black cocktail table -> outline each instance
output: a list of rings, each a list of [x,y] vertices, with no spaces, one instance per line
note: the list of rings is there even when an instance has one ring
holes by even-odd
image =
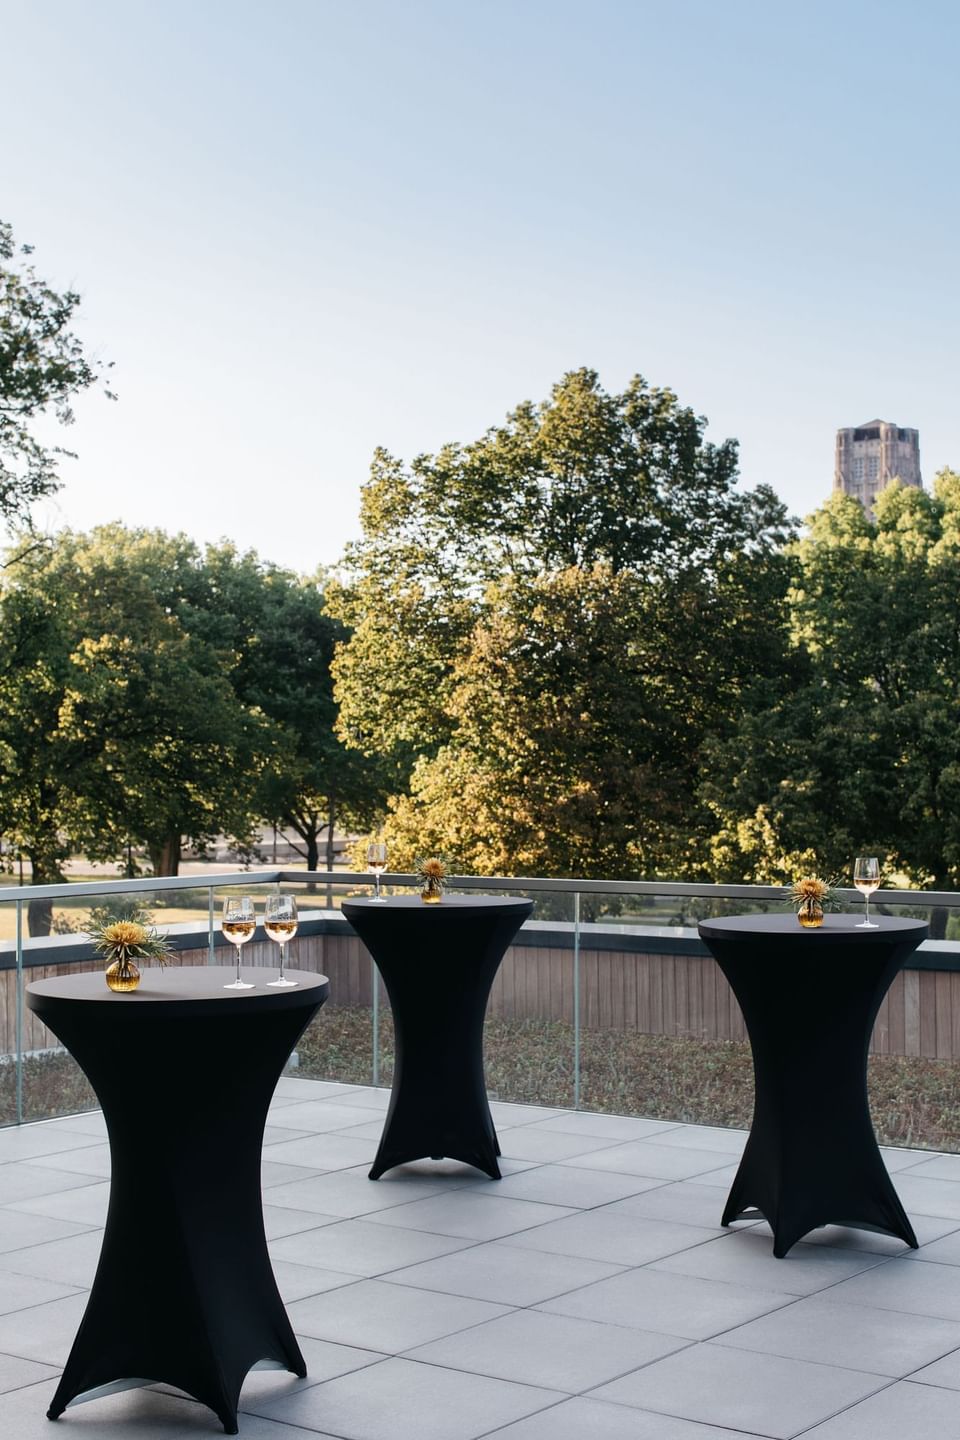
[[[510,898],[447,896],[440,904],[426,905],[417,896],[400,896],[379,904],[365,900],[344,901],[342,911],[371,953],[384,980],[394,1016],[395,1060],[392,1092],[384,1131],[369,1178],[376,1179],[393,1166],[424,1157],[451,1157],[477,1167],[492,1178],[501,1178],[497,1158],[500,1152],[485,1090],[482,1047],[483,1022],[491,986],[508,945],[532,910],[532,901]]]
[[[298,988],[274,992],[263,987],[273,972],[250,968],[242,976],[258,988],[232,992],[222,988],[236,973],[235,967],[148,969],[136,993],[112,994],[100,971],[39,981],[27,987],[27,1004],[63,1042],[87,1074],[102,1105],[109,1135],[112,1171],[110,1201],[101,1255],[90,1299],[48,1414],[54,1420],[72,1403],[158,1380],[180,1388],[215,1410],[228,1434],[237,1433],[237,1405],[245,1375],[259,1361],[304,1376],[307,1369],[277,1290],[266,1247],[261,1206],[260,1161],[264,1125],[273,1090],[296,1041],[329,994],[327,978],[300,972]]]
[[[916,1249],[917,1240],[880,1155],[870,1118],[867,1091],[867,1051],[876,1014],[893,978],[928,932],[925,922],[879,916],[877,930],[857,929],[860,915],[827,915],[821,929],[803,929],[793,915],[750,915],[700,922],[699,932],[730,983],[743,1012],[753,1052],[756,1096],[752,1129],[720,1223],[725,1224],[759,1210],[774,1232],[774,1256],[781,1257],[809,1230],[831,1223],[890,1233]]]

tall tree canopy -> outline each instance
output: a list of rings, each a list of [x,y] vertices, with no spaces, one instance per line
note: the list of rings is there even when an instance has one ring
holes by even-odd
[[[154,874],[176,874],[183,844],[202,849],[221,833],[248,844],[260,820],[277,818],[298,828],[309,860],[316,866],[318,836],[337,814],[367,824],[380,797],[372,763],[344,749],[333,733],[334,711],[329,661],[340,627],[325,615],[320,586],[223,545],[202,551],[188,538],[109,525],[85,535],[66,532],[16,555],[0,573],[0,833],[30,858],[34,883],[59,880],[63,858],[77,848],[93,859],[120,859],[132,849],[146,849]],[[31,906],[32,933],[49,926],[49,906]]]
[[[787,879],[804,861],[838,873],[848,872],[854,855],[863,849],[884,853],[888,865],[918,884],[956,889],[960,877],[960,474],[940,472],[932,493],[894,483],[878,497],[874,524],[854,499],[836,495],[811,518],[809,533],[795,547],[796,578],[790,597],[793,643],[778,685],[756,687],[735,734],[714,744],[704,796],[715,814],[714,866],[718,878]]]
[[[619,396],[604,392],[594,371],[568,373],[542,405],[525,404],[477,442],[416,458],[408,468],[379,451],[362,501],[363,539],[348,552],[345,583],[330,602],[353,632],[334,664],[343,736],[411,771],[409,793],[396,797],[387,829],[398,864],[425,846],[455,851],[458,862],[481,869],[621,875],[681,862],[696,866],[706,813],[694,800],[699,752],[706,736],[733,724],[740,688],[779,663],[786,570],[778,549],[789,532],[783,507],[770,490],[738,491],[736,445],[706,443],[704,419],[637,376]]]
[[[63,426],[73,423],[72,399],[97,382],[108,367],[86,356],[81,342],[69,328],[81,297],[73,290],[58,292],[38,276],[27,259],[33,246],[16,246],[10,225],[0,220],[0,518],[11,528],[29,523],[31,504],[58,489],[57,457],[72,452],[42,444],[30,427],[38,417],[51,413]]]

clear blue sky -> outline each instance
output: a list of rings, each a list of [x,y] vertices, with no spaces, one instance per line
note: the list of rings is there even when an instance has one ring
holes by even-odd
[[[745,483],[770,482],[796,514],[809,513],[831,490],[834,429],[878,416],[920,429],[924,477],[960,460],[957,365],[960,330],[957,71],[960,7],[951,0],[773,3],[768,0],[482,0],[261,0],[0,0],[4,80],[0,212],[35,249],[40,273],[82,291],[81,334],[114,363],[118,405],[87,397],[67,441],[82,457],[64,464],[65,488],[44,519],[84,527],[113,517],[256,546],[265,557],[305,570],[334,562],[357,527],[359,490],[376,444],[404,456],[477,437],[523,398],[541,399],[565,370],[589,364],[613,390],[637,370],[710,418],[710,438],[738,437]]]

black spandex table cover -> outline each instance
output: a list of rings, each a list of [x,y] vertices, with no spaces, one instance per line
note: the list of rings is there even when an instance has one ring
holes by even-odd
[[[869,1115],[866,1072],[868,1046],[876,1014],[894,976],[927,934],[928,925],[918,920],[877,917],[878,929],[857,929],[861,915],[827,915],[821,929],[803,929],[794,916],[750,915],[701,922],[698,930],[729,982],[743,1011],[753,1053],[756,1088],[753,1126],[721,1220],[723,1225],[758,1209],[774,1230],[774,1256],[781,1257],[809,1230],[831,1223],[890,1233],[916,1249],[917,1240],[880,1155]]]
[[[88,1076],[101,1102],[109,1134],[112,1171],[109,1209],[100,1259],[90,1299],[48,1415],[55,1420],[71,1402],[159,1380],[178,1387],[215,1410],[228,1434],[237,1434],[237,1407],[243,1379],[254,1363],[266,1361],[303,1377],[307,1369],[279,1295],[266,1248],[261,1206],[260,1159],[265,1118],[276,1083],[301,1033],[328,996],[327,978],[300,971],[296,990],[268,991],[264,984],[275,972],[245,967],[242,976],[258,988],[231,992],[222,988],[237,972],[235,967],[148,969],[136,993],[113,994],[100,971],[39,981],[27,987],[27,1004],[62,1041]]]
[[[447,896],[440,904],[426,905],[417,896],[400,896],[379,904],[365,900],[344,901],[342,911],[371,953],[384,980],[394,1016],[395,1056],[393,1088],[384,1131],[369,1178],[377,1179],[390,1168],[423,1157],[449,1157],[473,1165],[495,1179],[501,1178],[497,1158],[500,1152],[485,1090],[482,1047],[483,1024],[490,988],[507,947],[532,909],[532,901],[510,898]]]

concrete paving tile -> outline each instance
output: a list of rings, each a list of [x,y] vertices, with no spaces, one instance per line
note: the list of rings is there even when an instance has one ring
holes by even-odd
[[[515,1248],[502,1241],[496,1241],[459,1251],[453,1254],[395,1271],[384,1278],[392,1282],[509,1305],[528,1306],[619,1273],[621,1267],[580,1258]]]
[[[93,1178],[74,1175],[70,1177],[71,1187],[62,1191],[39,1194],[34,1197],[13,1202],[9,1208],[16,1210],[68,1220],[81,1224],[101,1226],[105,1223],[109,1199],[110,1184],[106,1182],[96,1182]],[[46,1171],[47,1176],[58,1173]]]
[[[919,1253],[911,1251],[901,1238],[852,1227],[829,1225],[808,1232],[803,1238],[804,1245],[823,1245],[854,1250],[872,1251],[881,1255],[908,1258]],[[924,1247],[943,1236],[956,1232],[958,1222],[931,1216],[913,1215],[911,1221],[920,1246]],[[756,1233],[772,1238],[772,1232],[765,1221],[753,1221]]]
[[[355,1277],[343,1273],[281,1260],[271,1257],[272,1268],[282,1300],[287,1305],[315,1294],[324,1293],[352,1282]]]
[[[89,1288],[92,1284],[101,1249],[103,1232],[97,1228],[64,1238],[52,1240],[45,1243],[35,1243],[19,1250],[6,1252],[0,1258],[0,1268],[81,1288]]]
[[[262,1209],[266,1237],[269,1241],[278,1240],[285,1236],[317,1229],[328,1224],[335,1223],[338,1217],[330,1215],[324,1215],[314,1211],[299,1211],[286,1206],[275,1206],[271,1204],[263,1204]],[[267,1193],[272,1196],[272,1190]]]
[[[905,1170],[913,1173],[931,1161],[941,1157],[939,1152],[881,1146],[880,1151],[889,1173],[894,1174]],[[939,1178],[960,1178],[960,1174],[955,1172]]]
[[[960,1231],[954,1230],[945,1236],[926,1243],[921,1243],[921,1249],[914,1251],[902,1251],[903,1258],[921,1262],[931,1262],[960,1266]]]
[[[926,1178],[916,1174],[911,1170],[901,1170],[896,1175],[895,1188],[908,1215],[926,1214],[960,1221],[960,1182],[934,1178]]]
[[[509,1176],[496,1183],[497,1196],[537,1201],[577,1208],[594,1208],[642,1191],[660,1182],[641,1177],[555,1165],[539,1165]]]
[[[836,1249],[825,1246],[808,1246],[798,1242],[785,1257],[778,1259],[773,1255],[771,1238],[749,1229],[728,1234],[692,1249],[656,1262],[655,1269],[741,1284],[799,1295],[808,1295],[875,1267],[893,1263],[873,1252]]]
[[[803,1440],[947,1440],[957,1434],[957,1396],[955,1391],[907,1382],[897,1383],[804,1433]]]
[[[282,1108],[271,1119],[271,1125],[278,1128],[287,1128],[304,1133],[325,1133],[349,1128],[359,1123],[355,1106],[340,1105],[336,1099],[295,1103]]]
[[[33,1360],[62,1369],[74,1339],[87,1304],[87,1293],[82,1292],[0,1317],[0,1353]]]
[[[104,1140],[107,1135],[106,1123],[102,1113],[98,1108],[90,1111],[79,1113],[48,1122],[44,1122],[44,1127],[63,1131],[97,1136]]]
[[[317,1171],[312,1171],[305,1167],[293,1166],[277,1162],[264,1158],[261,1163],[261,1187],[266,1190],[276,1185],[291,1183],[305,1178],[329,1172]]]
[[[288,1307],[289,1316],[296,1332],[337,1343],[394,1354],[493,1318],[505,1312],[505,1307],[467,1298],[414,1289],[377,1280],[359,1280],[333,1291],[296,1302]]]
[[[376,1146],[382,1136],[384,1124],[383,1118],[377,1115],[374,1119],[363,1123],[355,1124],[338,1132],[347,1137],[367,1141],[372,1141]],[[353,1107],[355,1115],[358,1119],[365,1113],[358,1107]]]
[[[5,1354],[0,1354],[0,1394],[5,1393],[27,1386],[35,1385],[42,1381],[56,1379],[60,1373],[55,1367]],[[0,1432],[12,1436],[14,1432],[7,1430]]]
[[[565,1111],[554,1118],[543,1122],[538,1127],[550,1132],[584,1135],[604,1139],[610,1144],[615,1140],[627,1140],[641,1138],[655,1133],[664,1135],[677,1128],[675,1122],[650,1120],[641,1118],[586,1111]]]
[[[262,1401],[269,1402],[285,1398],[290,1394],[364,1368],[386,1358],[378,1352],[336,1344],[301,1335],[298,1339],[307,1367],[307,1376],[301,1379],[287,1372],[272,1370],[253,1370],[248,1373],[243,1386],[240,1409],[244,1410]]]
[[[909,1378],[914,1382],[960,1391],[960,1348],[957,1348],[930,1364],[913,1371]]]
[[[911,1177],[939,1179],[960,1182],[960,1154],[937,1154],[921,1159],[922,1152],[912,1151],[903,1151],[899,1154],[905,1157],[912,1157],[912,1163],[900,1166],[900,1173]]]
[[[683,1347],[687,1341],[628,1328],[524,1309],[409,1351],[406,1358],[576,1394],[634,1370]]]
[[[194,1436],[201,1440],[223,1432],[212,1410],[193,1401],[152,1386],[125,1391],[68,1409],[60,1424],[79,1440],[116,1440],[125,1436],[135,1436],[137,1440],[180,1440]],[[51,1424],[45,1413],[55,1388],[52,1382],[22,1388],[0,1397],[0,1433],[12,1440],[50,1440]],[[242,1429],[244,1440],[340,1440],[321,1431],[318,1424],[309,1428],[289,1427],[252,1414],[243,1416]]]
[[[641,1220],[621,1214],[611,1214],[608,1207],[579,1213],[510,1238],[510,1242],[520,1247],[606,1262],[624,1267],[642,1265],[713,1239],[716,1231],[663,1221]]]
[[[960,1357],[960,1323],[946,1320],[860,1306],[832,1305],[821,1296],[812,1296],[722,1335],[722,1345],[900,1378],[952,1351]],[[957,1367],[957,1385],[960,1389],[960,1366]],[[947,1383],[935,1377],[931,1384]],[[916,1379],[923,1371],[910,1377]]]
[[[667,1180],[687,1179],[729,1165],[729,1153],[657,1144],[655,1136],[652,1140],[629,1141],[610,1148],[572,1157],[562,1162],[574,1166],[640,1175]]]
[[[553,1120],[565,1114],[565,1110],[555,1107],[546,1107],[491,1100],[490,1107],[492,1117],[497,1128],[510,1128]]]
[[[0,1127],[0,1164],[29,1160],[62,1152],[86,1148],[99,1142],[97,1137],[66,1128],[58,1124],[40,1124]]]
[[[337,1098],[337,1103],[341,1103],[341,1097],[349,1096],[366,1087],[358,1087],[343,1083],[310,1079],[302,1079],[292,1076],[283,1076],[277,1083],[274,1093],[275,1097],[290,1098],[296,1100],[308,1102],[324,1098]]]
[[[341,1105],[348,1105],[363,1109],[371,1109],[384,1113],[388,1107],[391,1095],[391,1089],[383,1087],[351,1087],[342,1091],[336,1098],[336,1104]]]
[[[0,1315],[12,1314],[78,1293],[79,1287],[16,1272],[2,1267],[0,1271]]]
[[[589,1398],[576,1397],[495,1432],[497,1440],[747,1440],[742,1431],[735,1432]]]
[[[394,1171],[379,1181],[369,1181],[366,1168],[347,1171],[327,1172],[298,1182],[270,1187],[270,1204],[302,1210],[314,1210],[327,1215],[342,1218],[355,1218],[452,1191],[469,1182],[464,1178],[412,1178],[399,1171]]]
[[[286,1237],[271,1244],[271,1256],[304,1265],[315,1265],[357,1277],[371,1277],[410,1266],[463,1249],[466,1243],[461,1239],[361,1220],[341,1220],[320,1229]]]
[[[101,1176],[81,1174],[25,1163],[12,1163],[0,1166],[0,1206],[7,1206],[45,1196],[101,1184]]]
[[[657,1137],[656,1144],[704,1150],[710,1152],[719,1152],[740,1157],[745,1147],[749,1131],[729,1128],[683,1124],[675,1127]]]
[[[705,1423],[786,1440],[887,1385],[887,1380],[860,1372],[757,1353],[739,1353],[721,1345],[705,1344],[688,1348],[594,1391],[596,1397]]]
[[[376,1152],[376,1147],[372,1142],[344,1137],[335,1131],[327,1134],[314,1135],[290,1140],[277,1139],[270,1147],[270,1159],[277,1162],[306,1166],[313,1170],[328,1171],[354,1168],[361,1165],[371,1166]]]
[[[554,1163],[589,1152],[609,1148],[609,1137],[548,1130],[540,1125],[532,1126],[498,1130],[498,1137],[502,1152],[505,1157],[541,1163]]]
[[[109,1145],[104,1142],[94,1142],[75,1149],[31,1157],[30,1166],[57,1170],[65,1174],[91,1175],[99,1179],[109,1178],[111,1173],[111,1161]]]
[[[737,1285],[672,1274],[647,1268],[636,1268],[543,1303],[536,1307],[548,1312],[601,1321],[689,1339],[708,1339],[795,1301],[795,1296]]]
[[[262,1144],[265,1149],[281,1143],[292,1143],[295,1139],[308,1140],[313,1138],[315,1132],[311,1129],[296,1129],[291,1126],[281,1126],[271,1123],[264,1128]]]
[[[960,1279],[955,1266],[932,1263],[916,1263],[906,1258],[894,1258],[873,1269],[835,1286],[823,1296],[829,1303],[861,1305],[901,1312],[906,1315],[926,1315],[960,1322]]]
[[[639,1222],[648,1219],[661,1219],[711,1230],[717,1235],[728,1233],[720,1224],[725,1198],[712,1186],[705,1186],[695,1181],[659,1182],[654,1186],[640,1193],[612,1203],[608,1207],[609,1213],[630,1217]],[[759,1222],[739,1222],[738,1228]]]
[[[23,1212],[11,1209],[0,1209],[0,1258],[8,1252],[58,1239],[90,1232],[98,1227]]]
[[[377,1211],[369,1217],[371,1222],[427,1231],[432,1233],[481,1241],[495,1239],[525,1231],[573,1213],[569,1208],[505,1198],[468,1188],[446,1195],[438,1195],[387,1211]]]
[[[390,1359],[268,1405],[257,1405],[257,1413],[291,1424],[322,1423],[343,1440],[471,1440],[554,1403],[562,1397],[556,1392],[398,1359]]]

